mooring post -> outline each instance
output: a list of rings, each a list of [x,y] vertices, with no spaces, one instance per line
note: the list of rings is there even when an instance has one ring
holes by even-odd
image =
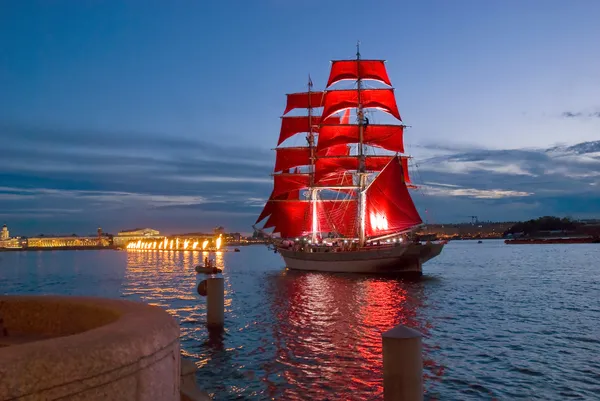
[[[223,327],[224,323],[224,280],[222,277],[218,278],[215,277],[207,279],[207,326],[216,328]]]
[[[421,334],[417,331],[401,325],[399,325],[394,328],[382,334],[383,350],[384,401],[423,401],[422,363],[422,347]]]

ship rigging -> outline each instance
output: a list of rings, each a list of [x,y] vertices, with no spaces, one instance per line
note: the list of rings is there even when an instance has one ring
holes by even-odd
[[[273,176],[274,184],[272,192],[256,223],[266,220],[262,229],[273,228],[273,234],[279,233],[281,239],[308,237],[312,244],[320,244],[325,237],[339,239],[355,244],[348,251],[364,250],[379,239],[397,237],[414,230],[422,221],[409,193],[408,157],[404,155],[404,125],[399,113],[391,81],[388,76],[384,60],[362,59],[358,45],[356,58],[351,60],[333,60],[325,91],[314,91],[312,81],[309,75],[307,92],[288,94],[276,150],[276,158]],[[375,110],[381,111],[392,117],[394,124],[380,124],[370,121],[367,114]],[[285,141],[302,133],[306,134],[306,146],[281,147]],[[283,255],[288,265],[292,259],[307,259],[295,250]],[[349,80],[356,82],[351,89],[336,89],[336,84]],[[397,261],[404,249],[397,249],[391,258]],[[305,115],[291,115],[292,110],[307,110]],[[365,81],[377,83],[379,87],[365,86]],[[375,155],[374,149],[382,150],[385,154]],[[364,251],[359,259],[370,259]],[[351,121],[351,110],[354,110],[354,121]],[[350,254],[343,259],[354,260]],[[314,247],[310,252],[319,252]],[[319,115],[315,109],[322,109]]]

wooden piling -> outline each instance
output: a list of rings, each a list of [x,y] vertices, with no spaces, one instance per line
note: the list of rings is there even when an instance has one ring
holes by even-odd
[[[216,328],[223,327],[224,323],[224,279],[221,277],[217,278],[213,277],[207,279],[207,326]]]
[[[417,331],[401,325],[399,325],[394,328],[382,334],[383,350],[384,401],[423,401],[422,361],[422,347],[421,334]]]

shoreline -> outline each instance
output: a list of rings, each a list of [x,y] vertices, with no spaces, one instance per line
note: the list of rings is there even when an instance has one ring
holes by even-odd
[[[59,251],[66,250],[118,250],[118,248],[111,246],[67,246],[62,247],[34,247],[12,248],[0,248],[0,252],[7,252],[30,251],[56,251],[61,250]]]
[[[35,247],[13,248],[0,248],[0,252],[14,252],[37,251],[60,251],[101,250],[126,251],[133,252],[141,252],[143,251],[148,252],[152,251],[175,252],[206,252],[210,253],[221,252],[240,252],[235,250],[236,247],[255,245],[265,245],[263,244],[246,244],[242,245],[227,245],[220,250],[210,249],[206,250],[196,249],[166,249],[168,250],[160,249],[128,249],[120,247],[110,246],[75,246],[53,247]]]
[[[596,237],[567,237],[565,238],[538,238],[516,239],[507,239],[503,242],[506,244],[592,244],[596,243],[600,244],[600,238]]]

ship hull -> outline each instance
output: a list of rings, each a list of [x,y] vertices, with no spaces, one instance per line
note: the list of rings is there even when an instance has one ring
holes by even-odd
[[[281,248],[277,248],[289,269],[298,270],[343,273],[353,273],[402,274],[414,276],[422,276],[422,264],[439,255],[444,244],[432,243],[426,244],[412,244],[383,247],[366,248],[358,251],[332,252],[319,251],[315,252],[297,251]]]

